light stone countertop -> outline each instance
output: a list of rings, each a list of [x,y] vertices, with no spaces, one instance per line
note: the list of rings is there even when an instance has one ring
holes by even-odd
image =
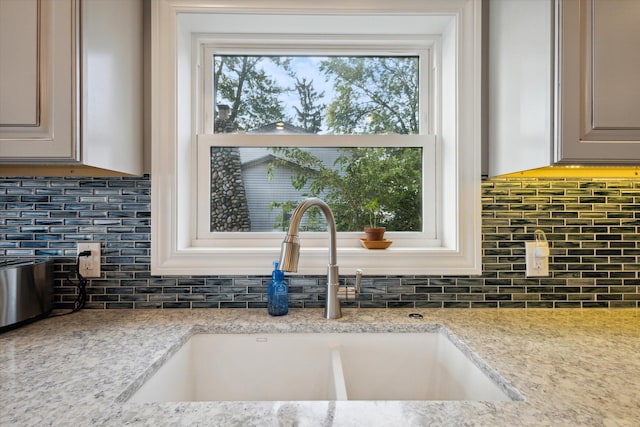
[[[67,316],[46,319],[0,335],[0,426],[124,426],[424,426],[596,426],[615,427],[640,425],[640,310],[486,310],[474,309],[420,310],[343,309],[343,319],[325,320],[320,309],[293,309],[288,316],[271,317],[263,310],[204,310],[86,310]],[[353,401],[141,403],[121,402],[121,396],[148,373],[152,364],[161,362],[194,332],[246,333],[287,332],[401,332],[428,330],[437,324],[443,325],[476,355],[487,363],[524,396],[525,401],[503,402],[430,401]],[[409,318],[408,313],[421,313],[425,318],[418,320]]]

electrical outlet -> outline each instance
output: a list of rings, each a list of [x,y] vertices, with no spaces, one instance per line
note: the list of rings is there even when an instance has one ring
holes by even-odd
[[[548,242],[544,241],[536,241],[532,242],[525,242],[526,256],[526,277],[536,277],[549,276],[549,249]]]
[[[100,277],[101,271],[101,264],[100,243],[77,243],[77,253],[79,254],[85,251],[90,251],[90,256],[83,256],[79,257],[79,272],[83,277],[88,278]]]

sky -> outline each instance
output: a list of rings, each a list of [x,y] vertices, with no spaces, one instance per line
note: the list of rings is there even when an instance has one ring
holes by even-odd
[[[320,94],[324,91],[324,96],[320,102],[328,105],[331,99],[335,96],[335,92],[332,83],[326,81],[326,78],[320,70],[320,64],[326,57],[301,56],[291,57],[291,67],[296,70],[296,74],[301,81],[304,77],[309,81],[313,81],[314,89]],[[292,90],[282,94],[280,98],[284,105],[286,114],[291,117],[296,118],[296,113],[293,106],[299,106],[299,100],[297,92],[295,89],[295,79],[290,76],[282,68],[271,61],[261,61],[262,67],[269,76],[278,82],[279,86],[291,88]],[[322,128],[326,130],[326,125],[323,117],[323,124]]]

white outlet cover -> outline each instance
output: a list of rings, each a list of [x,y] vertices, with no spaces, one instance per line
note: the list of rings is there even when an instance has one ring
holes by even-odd
[[[536,254],[544,253],[548,254],[549,252],[548,242],[544,241],[542,242],[535,241],[531,242],[525,242],[526,262],[526,277],[549,277],[549,256],[538,257]]]
[[[79,257],[79,273],[86,278],[96,278],[101,276],[101,264],[100,242],[92,242],[90,243],[77,243],[77,253],[79,254],[84,251],[90,251],[91,255],[87,257]]]

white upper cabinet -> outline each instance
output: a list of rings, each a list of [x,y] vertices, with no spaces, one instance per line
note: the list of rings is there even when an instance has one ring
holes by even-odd
[[[488,110],[488,175],[493,176],[555,165],[634,165],[640,163],[640,40],[640,2],[634,0],[488,0]]]
[[[28,172],[58,174],[76,170],[97,175],[112,173],[138,175],[143,174],[143,1],[79,0],[0,0],[0,176]]]

